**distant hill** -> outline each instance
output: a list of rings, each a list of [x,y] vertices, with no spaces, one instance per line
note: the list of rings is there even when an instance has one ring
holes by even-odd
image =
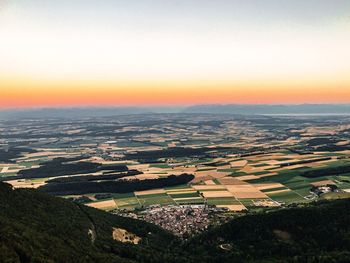
[[[172,235],[151,224],[141,221],[116,216],[99,210],[81,205],[31,189],[14,189],[6,183],[0,183],[0,262],[140,262],[178,263],[219,262],[331,262],[350,262],[350,199],[327,201],[301,208],[292,208],[240,217],[220,226],[209,230],[182,243]],[[126,243],[129,239],[134,243]]]
[[[199,113],[222,114],[241,114],[245,115],[268,114],[350,114],[350,104],[311,104],[289,105],[255,105],[253,104],[249,105],[229,104],[227,105],[198,105],[186,108],[183,112],[186,113]]]
[[[0,110],[0,119],[26,119],[49,118],[64,118],[75,119],[95,117],[108,117],[121,115],[173,113],[184,114],[229,114],[246,115],[269,114],[350,114],[350,104],[310,104],[290,105],[286,104],[276,105],[252,104],[232,104],[220,105],[217,104],[213,105],[198,105],[187,107],[107,107],[94,107],[60,108],[48,108],[26,109],[16,109]]]
[[[24,119],[51,118],[59,118],[76,119],[96,117],[107,117],[125,115],[143,114],[166,113],[175,113],[179,112],[184,109],[180,107],[75,107],[69,108],[63,107],[61,108],[41,108],[25,109],[27,108],[19,109],[14,109],[0,110],[0,119]]]

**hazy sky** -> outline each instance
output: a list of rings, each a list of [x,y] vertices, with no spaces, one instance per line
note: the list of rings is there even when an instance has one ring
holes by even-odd
[[[138,1],[98,0],[0,0],[0,107],[79,105],[124,105],[222,103],[265,103],[350,102],[350,1],[330,0],[210,0],[142,0]]]

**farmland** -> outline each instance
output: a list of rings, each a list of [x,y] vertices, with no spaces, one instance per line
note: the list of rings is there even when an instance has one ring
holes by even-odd
[[[288,116],[282,117],[185,114],[160,114],[156,116],[150,115],[141,115],[93,118],[76,121],[58,119],[9,121],[0,122],[0,181],[6,181],[16,187],[30,187],[108,211],[139,211],[148,207],[158,205],[165,206],[194,205],[211,206],[225,209],[232,213],[245,213],[256,210],[269,209],[311,202],[320,198],[333,198],[345,196],[350,192],[350,118],[346,116],[328,117]]]

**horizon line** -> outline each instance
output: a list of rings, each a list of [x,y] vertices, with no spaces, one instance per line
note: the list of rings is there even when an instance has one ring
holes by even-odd
[[[350,106],[350,102],[330,103],[309,103],[304,103],[205,103],[197,104],[175,105],[171,104],[157,105],[72,105],[50,106],[28,106],[0,107],[0,111],[17,110],[34,110],[57,109],[94,109],[92,108],[101,109],[121,109],[156,108],[162,109],[163,108],[187,108],[201,106]]]

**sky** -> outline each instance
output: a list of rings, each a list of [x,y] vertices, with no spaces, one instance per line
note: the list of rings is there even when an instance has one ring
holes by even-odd
[[[346,0],[141,0],[124,1],[117,0],[0,0],[0,108],[63,106],[110,106],[185,105],[218,103],[225,104],[231,103],[246,104],[350,103],[350,1]]]

